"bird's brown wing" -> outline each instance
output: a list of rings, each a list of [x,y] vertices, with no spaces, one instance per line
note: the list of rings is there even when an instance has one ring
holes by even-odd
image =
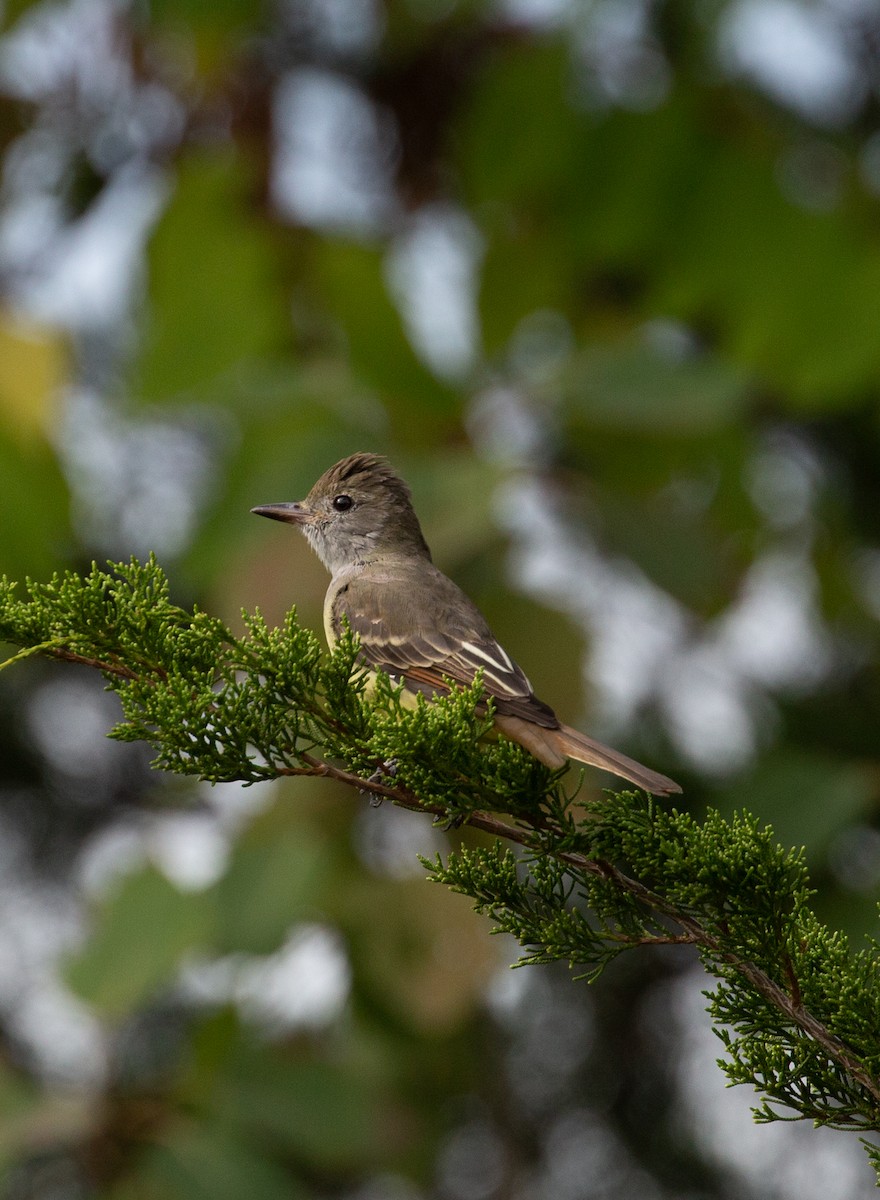
[[[403,678],[410,689],[431,694],[448,691],[448,679],[468,686],[481,669],[485,692],[494,698],[496,711],[520,717],[551,729],[560,725],[552,709],[535,697],[527,677],[496,640],[479,610],[458,587],[429,563],[421,563],[418,578],[408,571],[401,577],[388,568],[356,574],[341,584],[332,599],[328,622],[334,634],[339,635],[345,618],[360,640],[361,656],[370,666]]]
[[[360,656],[370,666],[403,679],[410,690],[430,695],[448,691],[448,679],[468,685],[480,669],[486,693],[494,699],[497,727],[554,770],[564,766],[567,757],[603,768],[659,795],[682,790],[674,781],[560,723],[553,711],[535,696],[525,674],[495,639],[481,613],[457,586],[429,563],[420,563],[418,575],[409,570],[397,575],[389,566],[349,577],[329,596],[328,631],[338,637],[345,619],[360,639]]]

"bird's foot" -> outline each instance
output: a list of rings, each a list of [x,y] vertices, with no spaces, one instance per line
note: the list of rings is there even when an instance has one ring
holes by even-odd
[[[389,759],[380,764],[370,777],[369,775],[367,782],[376,784],[381,783],[388,778],[392,779],[397,775],[398,765],[396,759]],[[369,794],[369,802],[372,807],[379,807],[383,799],[382,795],[374,793],[369,793],[365,790],[362,790],[362,794]]]
[[[438,826],[441,832],[449,832],[459,829],[467,820],[467,814],[459,813],[461,814],[447,814],[445,821],[438,821]]]

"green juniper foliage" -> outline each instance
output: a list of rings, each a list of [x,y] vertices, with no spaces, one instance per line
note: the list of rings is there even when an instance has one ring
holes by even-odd
[[[254,783],[287,774],[327,775],[452,825],[468,824],[496,835],[494,844],[464,847],[427,865],[431,878],[471,897],[479,909],[524,946],[523,964],[563,960],[591,980],[619,953],[643,945],[691,943],[717,984],[708,997],[710,1014],[725,1052],[720,1064],[731,1083],[751,1083],[762,1095],[757,1120],[805,1118],[840,1129],[880,1132],[880,959],[875,945],[853,954],[844,936],[822,925],[810,908],[811,891],[802,853],[781,848],[753,816],[743,812],[730,821],[711,811],[701,824],[642,795],[610,793],[587,813],[572,806],[561,779],[513,742],[485,738],[492,722],[479,681],[432,704],[420,699],[412,711],[400,705],[400,689],[382,676],[368,698],[353,636],[344,635],[330,655],[291,612],[281,629],[269,629],[260,614],[245,616],[247,635],[237,639],[221,622],[199,611],[188,613],[172,604],[165,575],[153,558],[79,576],[70,572],[24,589],[0,580],[0,639],[22,648],[5,666],[35,652],[99,669],[121,702],[122,718],[110,736],[150,743],[157,768],[210,780]],[[871,1160],[880,1173],[880,1152],[868,1145]]]

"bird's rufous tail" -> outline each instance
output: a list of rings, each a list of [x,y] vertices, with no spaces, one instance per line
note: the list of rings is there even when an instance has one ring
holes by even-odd
[[[639,763],[620,752],[593,739],[566,725],[555,728],[543,727],[515,716],[496,714],[496,727],[507,736],[520,743],[552,769],[559,769],[570,759],[601,768],[627,780],[650,793],[664,795],[681,792],[681,787],[671,779]]]
[[[624,778],[651,793],[661,795],[681,792],[681,787],[671,779],[649,768],[614,749],[594,740],[566,725],[561,725],[559,729],[551,731],[557,747],[565,756],[590,765],[602,768]]]

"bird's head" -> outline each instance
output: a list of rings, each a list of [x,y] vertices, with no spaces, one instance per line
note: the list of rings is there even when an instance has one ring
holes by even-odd
[[[324,564],[334,574],[345,567],[382,555],[403,554],[431,559],[414,510],[409,488],[382,456],[359,452],[336,463],[319,478],[303,501],[256,506],[252,513],[299,526]]]

